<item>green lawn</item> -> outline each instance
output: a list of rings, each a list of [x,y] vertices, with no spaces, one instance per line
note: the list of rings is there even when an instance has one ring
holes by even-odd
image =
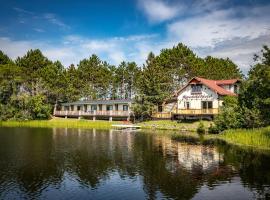
[[[67,128],[89,128],[106,129],[110,129],[112,124],[120,124],[123,122],[111,121],[113,122],[102,120],[95,120],[97,121],[86,120],[80,119],[82,120],[74,119],[73,119],[53,118],[55,119],[47,120],[42,120],[22,121],[6,121],[0,122],[0,126],[9,127],[48,127]]]
[[[170,130],[182,130],[193,131],[191,132],[196,131],[197,128],[199,124],[199,121],[193,122],[180,122],[168,120],[154,120],[152,121],[148,121],[139,123],[136,125],[140,125],[142,129],[151,129]],[[205,127],[207,128],[209,127],[211,122],[207,121],[202,121]]]

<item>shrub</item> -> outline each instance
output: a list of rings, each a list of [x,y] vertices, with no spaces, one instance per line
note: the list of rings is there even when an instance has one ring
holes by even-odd
[[[197,128],[197,133],[200,134],[204,134],[205,133],[205,129],[204,125],[200,120],[200,122]]]
[[[213,125],[211,122],[209,129],[208,127],[208,132],[212,134],[218,134],[219,132],[219,131],[216,125]]]
[[[215,121],[216,128],[219,132],[223,131],[227,129],[234,129],[242,127],[243,117],[241,113],[241,109],[238,103],[237,97],[231,97],[229,96],[224,98],[224,105],[220,110],[220,111],[219,115],[215,118],[214,123]]]

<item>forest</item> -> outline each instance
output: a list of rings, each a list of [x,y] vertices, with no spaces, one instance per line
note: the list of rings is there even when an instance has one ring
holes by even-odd
[[[169,98],[177,88],[178,89],[190,79],[195,76],[199,76],[209,79],[227,79],[238,78],[243,80],[243,86],[240,95],[237,99],[227,99],[224,108],[224,112],[218,117],[217,122],[219,129],[224,129],[244,126],[253,127],[269,124],[270,114],[270,49],[265,45],[262,50],[262,55],[257,55],[253,58],[258,62],[251,68],[246,78],[242,73],[238,66],[229,59],[216,58],[209,56],[202,58],[198,56],[189,48],[180,42],[179,44],[169,49],[162,49],[159,55],[154,55],[151,51],[142,67],[134,62],[126,62],[124,61],[117,66],[112,65],[107,62],[100,59],[97,55],[93,55],[80,61],[76,67],[73,63],[67,67],[63,66],[60,61],[52,61],[45,57],[39,49],[30,50],[23,56],[13,60],[6,55],[5,52],[0,51],[0,121],[9,120],[18,120],[47,119],[51,116],[54,105],[64,102],[89,99],[114,99],[133,98],[135,102],[132,108],[135,114],[143,119],[149,118],[156,106],[162,103],[165,98]],[[243,125],[245,120],[241,118],[240,123],[238,119],[236,124],[228,125],[227,121],[231,122],[231,118],[239,118],[236,113],[250,117],[249,124]],[[268,117],[267,121],[264,117]]]

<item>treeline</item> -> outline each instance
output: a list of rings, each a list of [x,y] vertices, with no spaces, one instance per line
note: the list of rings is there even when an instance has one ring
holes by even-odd
[[[154,107],[170,96],[174,91],[183,85],[186,81],[195,76],[199,76],[211,79],[219,79],[242,78],[243,76],[240,70],[231,60],[215,58],[209,56],[205,58],[200,58],[191,50],[183,44],[179,44],[171,49],[163,49],[157,57],[153,53],[149,53],[148,57],[143,66],[139,66],[134,62],[123,62],[118,66],[111,65],[107,62],[103,61],[97,56],[93,55],[88,58],[81,60],[77,66],[71,65],[66,68],[58,61],[54,62],[45,57],[40,50],[29,50],[23,57],[19,57],[15,60],[10,59],[4,52],[0,51],[0,120],[46,119],[50,117],[54,105],[63,102],[73,101],[81,99],[112,99],[135,98],[135,103],[133,109],[137,116],[149,117]]]
[[[254,56],[254,59],[257,63],[249,70],[247,79],[243,80],[240,90],[240,93],[238,97],[226,97],[222,108],[220,113],[215,120],[215,127],[213,127],[213,132],[218,132],[222,131],[226,129],[247,128],[255,128],[270,125],[270,50],[267,46],[263,46],[263,48],[261,51],[261,56],[257,55]]]

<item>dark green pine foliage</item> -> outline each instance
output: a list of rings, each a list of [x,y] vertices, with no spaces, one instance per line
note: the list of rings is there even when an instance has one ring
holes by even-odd
[[[37,50],[32,50],[28,51],[26,55],[22,57],[18,57],[16,61],[16,64],[20,67],[22,71],[21,75],[24,81],[23,84],[24,89],[29,92],[31,96],[33,96],[42,92],[41,78],[42,72],[46,66],[53,64],[52,63],[52,62],[47,59],[38,48]]]
[[[202,76],[206,78],[215,80],[230,79],[238,78],[239,79],[243,77],[242,73],[236,64],[232,62],[229,58],[225,59],[220,58],[216,58],[209,56],[207,56],[204,60],[204,64],[202,65],[200,71],[198,75]]]
[[[96,55],[93,55],[87,59],[81,60],[78,66],[78,75],[81,86],[81,95],[79,96],[90,99],[105,98],[107,97],[107,95],[109,87],[111,74],[109,70],[109,64],[100,60]]]

